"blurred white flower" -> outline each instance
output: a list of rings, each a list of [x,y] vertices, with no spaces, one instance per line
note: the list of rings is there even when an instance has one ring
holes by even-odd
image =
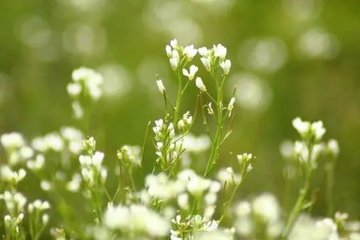
[[[246,68],[255,71],[259,71],[267,73],[272,73],[281,68],[284,64],[286,60],[287,56],[287,50],[285,44],[282,39],[274,38],[266,38],[262,39],[250,39],[243,42],[240,46],[239,51],[238,58],[241,64]]]
[[[335,58],[338,54],[339,50],[338,42],[336,38],[332,35],[328,33],[323,29],[319,28],[314,28],[306,32],[299,38],[297,46],[300,54],[305,57],[312,59],[322,59],[326,60]]]
[[[233,94],[233,86],[236,85],[237,87],[235,95],[236,103],[241,108],[255,112],[262,112],[266,110],[271,104],[272,98],[272,93],[271,89],[269,85],[266,81],[261,79],[254,75],[250,74],[236,74],[229,79],[230,84],[229,85],[229,94]]]
[[[231,65],[231,61],[227,59],[227,60],[221,62],[220,65],[220,66],[223,70],[225,75],[228,75],[230,71]]]
[[[263,221],[267,222],[271,222],[275,221],[280,218],[281,210],[279,204],[277,200],[273,195],[268,193],[265,193],[255,198],[252,204],[253,213],[260,217]]]
[[[155,238],[165,237],[169,232],[170,228],[170,224],[168,220],[163,217],[156,212],[142,205],[137,205],[133,204],[128,207],[122,206],[111,206],[107,208],[104,214],[104,225],[111,229],[118,229],[125,232],[130,233],[130,236],[137,233],[137,236],[146,235]]]
[[[0,140],[0,141],[4,148],[19,148],[25,144],[25,141],[23,137],[20,133],[14,132],[10,133],[5,133],[1,135]]]
[[[206,87],[203,82],[201,78],[199,77],[197,77],[195,81],[196,86],[203,92],[206,92],[207,91]]]
[[[164,94],[166,90],[163,84],[162,79],[161,81],[160,79],[156,81],[157,86],[160,93],[163,94]]]

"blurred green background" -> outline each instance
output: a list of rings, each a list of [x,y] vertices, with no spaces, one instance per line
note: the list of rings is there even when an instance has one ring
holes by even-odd
[[[103,99],[96,105],[90,129],[86,134],[96,136],[98,147],[108,155],[107,161],[115,160],[116,151],[122,144],[142,145],[147,122],[162,117],[163,109],[162,99],[156,88],[156,73],[160,75],[169,91],[177,86],[165,53],[165,45],[175,37],[182,45],[193,44],[198,47],[220,43],[227,47],[232,64],[228,86],[230,99],[232,85],[237,84],[236,115],[232,135],[222,150],[221,165],[225,165],[235,160],[234,153],[250,152],[258,157],[253,172],[238,194],[243,197],[266,191],[274,192],[282,200],[284,193],[283,162],[278,146],[286,139],[294,140],[298,137],[290,122],[297,116],[309,121],[323,120],[327,131],[325,138],[336,138],[339,142],[341,152],[336,169],[335,184],[335,204],[337,209],[348,212],[355,218],[360,218],[360,158],[360,1],[282,0],[79,0],[18,1],[1,0],[0,7],[0,132],[20,131],[29,139],[58,129],[64,125],[77,125],[71,114],[71,102],[66,91],[66,86],[71,79],[72,70],[81,66],[91,67],[101,72],[105,78]],[[315,206],[315,214],[325,215],[323,190],[319,189],[319,202]],[[184,109],[193,109],[197,90],[192,86]],[[320,175],[316,186],[325,185]],[[207,75],[201,71],[205,84]]]

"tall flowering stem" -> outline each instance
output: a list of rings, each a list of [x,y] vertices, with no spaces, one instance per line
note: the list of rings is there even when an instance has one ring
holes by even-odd
[[[320,121],[312,123],[306,121],[302,121],[299,117],[293,120],[293,126],[298,132],[302,138],[302,142],[295,142],[294,146],[294,150],[299,164],[301,168],[305,173],[304,185],[300,190],[299,195],[293,208],[288,218],[286,225],[280,239],[286,239],[291,231],[295,222],[302,210],[308,206],[306,198],[310,190],[310,187],[312,174],[316,169],[318,164],[318,160],[320,155],[324,150],[324,144],[320,142],[327,129],[323,128],[323,123]]]
[[[216,98],[212,98],[212,96],[207,92],[205,87],[199,84],[198,88],[202,91],[205,91],[209,96],[211,100],[215,101],[216,107],[216,126],[217,124],[216,131],[211,148],[210,156],[208,160],[204,174],[204,177],[208,175],[213,167],[217,162],[219,155],[219,150],[223,139],[222,139],[224,123],[225,119],[223,111],[224,111],[223,96],[223,86],[227,76],[230,70],[231,64],[230,60],[226,60],[227,49],[219,43],[218,45],[214,45],[212,49],[200,48],[199,52],[202,57],[201,60],[205,68],[210,74],[215,83],[216,91]],[[231,115],[232,105],[229,109],[229,118]],[[223,70],[220,74],[220,67]]]

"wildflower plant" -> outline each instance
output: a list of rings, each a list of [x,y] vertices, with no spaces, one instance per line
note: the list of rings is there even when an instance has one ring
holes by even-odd
[[[19,133],[4,133],[0,138],[5,161],[0,162],[0,211],[4,213],[0,222],[3,239],[47,239],[51,236],[55,239],[168,239],[174,240],[229,239],[300,239],[305,235],[309,239],[360,239],[359,222],[349,222],[347,213],[335,212],[333,201],[333,181],[335,164],[339,153],[339,147],[335,139],[324,143],[323,138],[326,131],[321,121],[311,123],[297,118],[292,122],[301,139],[289,144],[290,148],[284,168],[294,170],[291,176],[300,179],[302,185],[290,211],[284,210],[273,194],[265,193],[253,198],[238,200],[237,195],[241,186],[254,167],[255,157],[252,153],[239,153],[234,157],[231,166],[220,166],[221,148],[231,134],[235,108],[235,97],[224,95],[224,88],[231,69],[231,62],[227,57],[227,49],[220,43],[209,48],[180,45],[175,39],[164,49],[178,85],[176,97],[169,96],[162,78],[157,77],[156,84],[164,100],[164,115],[149,123],[145,136],[152,139],[154,154],[145,158],[146,141],[142,146],[121,145],[116,153],[117,163],[116,171],[110,171],[106,163],[111,156],[98,149],[95,138],[87,135],[91,117],[92,104],[101,97],[102,76],[90,68],[80,68],[73,71],[71,83],[66,87],[71,99],[75,118],[81,120],[79,126],[83,131],[73,127],[62,127],[59,131],[36,137],[29,141]],[[328,216],[319,219],[313,218],[303,212],[315,203],[311,197],[312,178],[319,169],[322,158],[325,163]],[[19,185],[30,177],[34,177],[47,198],[34,198]],[[183,100],[191,87],[198,92],[194,109],[184,109]],[[111,173],[117,178],[115,191],[107,189]],[[204,134],[195,137],[193,131],[200,121]],[[133,174],[142,168],[142,181],[135,181]],[[144,161],[154,163],[151,171],[143,169]],[[202,66],[196,66],[194,59],[198,54]]]

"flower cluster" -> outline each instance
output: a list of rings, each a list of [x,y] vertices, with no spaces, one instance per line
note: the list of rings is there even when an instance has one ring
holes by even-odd
[[[302,141],[295,141],[293,148],[293,152],[298,161],[303,164],[316,168],[318,164],[318,160],[321,154],[328,152],[335,157],[338,155],[339,149],[338,145],[336,140],[331,140],[327,143],[321,141],[326,130],[323,126],[322,121],[319,121],[311,123],[307,121],[303,121],[299,118],[297,118],[292,121],[293,126],[298,132],[302,138]]]
[[[102,76],[98,73],[91,69],[83,67],[77,68],[79,69],[74,70],[72,74],[72,78],[73,82],[69,83],[67,86],[67,91],[70,97],[74,99],[72,105],[75,117],[79,119],[83,117],[84,111],[82,106],[81,101],[85,101],[88,99],[95,101],[101,97],[102,93],[101,86],[103,82]]]
[[[172,40],[171,39],[170,45],[167,45],[165,49],[166,53],[169,58],[169,60],[171,67],[174,71],[178,69],[179,66],[182,66],[187,63],[190,62],[197,53],[197,49],[194,48],[194,45],[190,45],[185,47],[179,45],[176,39]]]
[[[280,206],[276,198],[272,195],[268,193],[265,193],[259,196],[258,196],[251,201],[241,201],[237,203],[234,207],[235,222],[234,225],[236,232],[242,237],[246,239],[256,238],[257,239],[277,239],[280,235],[284,227],[284,223],[281,216],[281,211]]]

